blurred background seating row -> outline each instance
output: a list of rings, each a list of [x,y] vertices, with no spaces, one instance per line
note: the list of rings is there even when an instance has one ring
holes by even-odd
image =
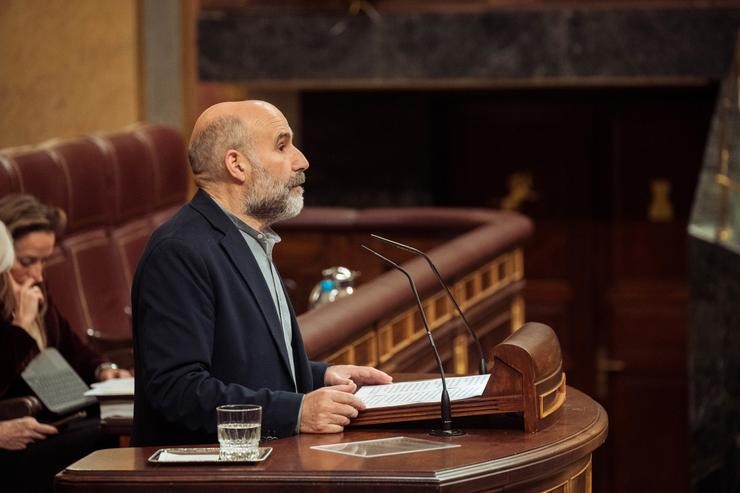
[[[186,201],[188,194],[188,168],[183,139],[177,131],[164,126],[138,125],[115,133],[90,135],[75,139],[53,140],[37,145],[0,150],[0,194],[27,193],[64,210],[69,218],[67,228],[46,267],[45,276],[55,302],[75,330],[90,337],[91,341],[120,364],[130,365],[130,285],[137,261],[153,229],[167,219]]]

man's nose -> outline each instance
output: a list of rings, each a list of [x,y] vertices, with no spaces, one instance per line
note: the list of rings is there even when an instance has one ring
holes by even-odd
[[[305,170],[309,167],[309,163],[307,159],[303,153],[297,148],[295,148],[296,152],[296,156],[295,160],[293,164],[293,169],[297,171],[301,171]]]

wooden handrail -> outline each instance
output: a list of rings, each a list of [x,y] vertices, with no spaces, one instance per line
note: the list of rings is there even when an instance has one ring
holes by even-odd
[[[278,225],[278,232],[313,231],[341,232],[410,231],[420,233],[445,229],[457,232],[456,236],[428,252],[444,279],[459,292],[466,290],[466,278],[476,273],[489,282],[484,297],[490,298],[513,283],[521,281],[523,276],[521,247],[532,232],[532,224],[527,218],[517,213],[480,209],[413,208],[403,209],[370,209],[361,211],[350,209],[309,208],[297,218]],[[298,317],[307,352],[314,357],[324,357],[335,353],[360,338],[367,337],[368,331],[376,329],[406,313],[412,318],[414,301],[406,279],[400,273],[394,271],[385,273],[358,287],[353,295],[305,312]],[[404,264],[414,278],[421,296],[428,302],[443,290],[423,259],[415,258]],[[473,281],[473,291],[481,292],[483,280]],[[461,292],[462,297],[466,299],[466,292]]]

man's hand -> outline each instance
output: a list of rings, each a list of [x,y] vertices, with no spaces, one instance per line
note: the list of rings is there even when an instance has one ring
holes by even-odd
[[[24,417],[15,419],[0,421],[0,448],[8,450],[22,450],[26,448],[28,444],[34,441],[44,439],[48,435],[59,433],[57,429],[50,425],[39,423],[34,417]]]
[[[327,368],[324,380],[324,385],[346,385],[353,382],[358,387],[364,385],[368,385],[387,384],[392,382],[392,377],[384,372],[371,367],[350,365],[335,365]]]
[[[300,433],[335,433],[343,431],[344,426],[350,423],[350,418],[356,417],[359,410],[364,409],[364,403],[352,394],[357,389],[353,382],[347,384],[324,387],[309,393],[304,396],[300,420]]]

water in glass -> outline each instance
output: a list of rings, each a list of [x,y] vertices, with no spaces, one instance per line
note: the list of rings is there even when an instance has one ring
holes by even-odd
[[[261,407],[254,405],[224,405],[217,408],[217,429],[220,448],[220,456],[222,460],[238,461],[243,460],[255,460],[259,455],[259,442],[261,434]]]

